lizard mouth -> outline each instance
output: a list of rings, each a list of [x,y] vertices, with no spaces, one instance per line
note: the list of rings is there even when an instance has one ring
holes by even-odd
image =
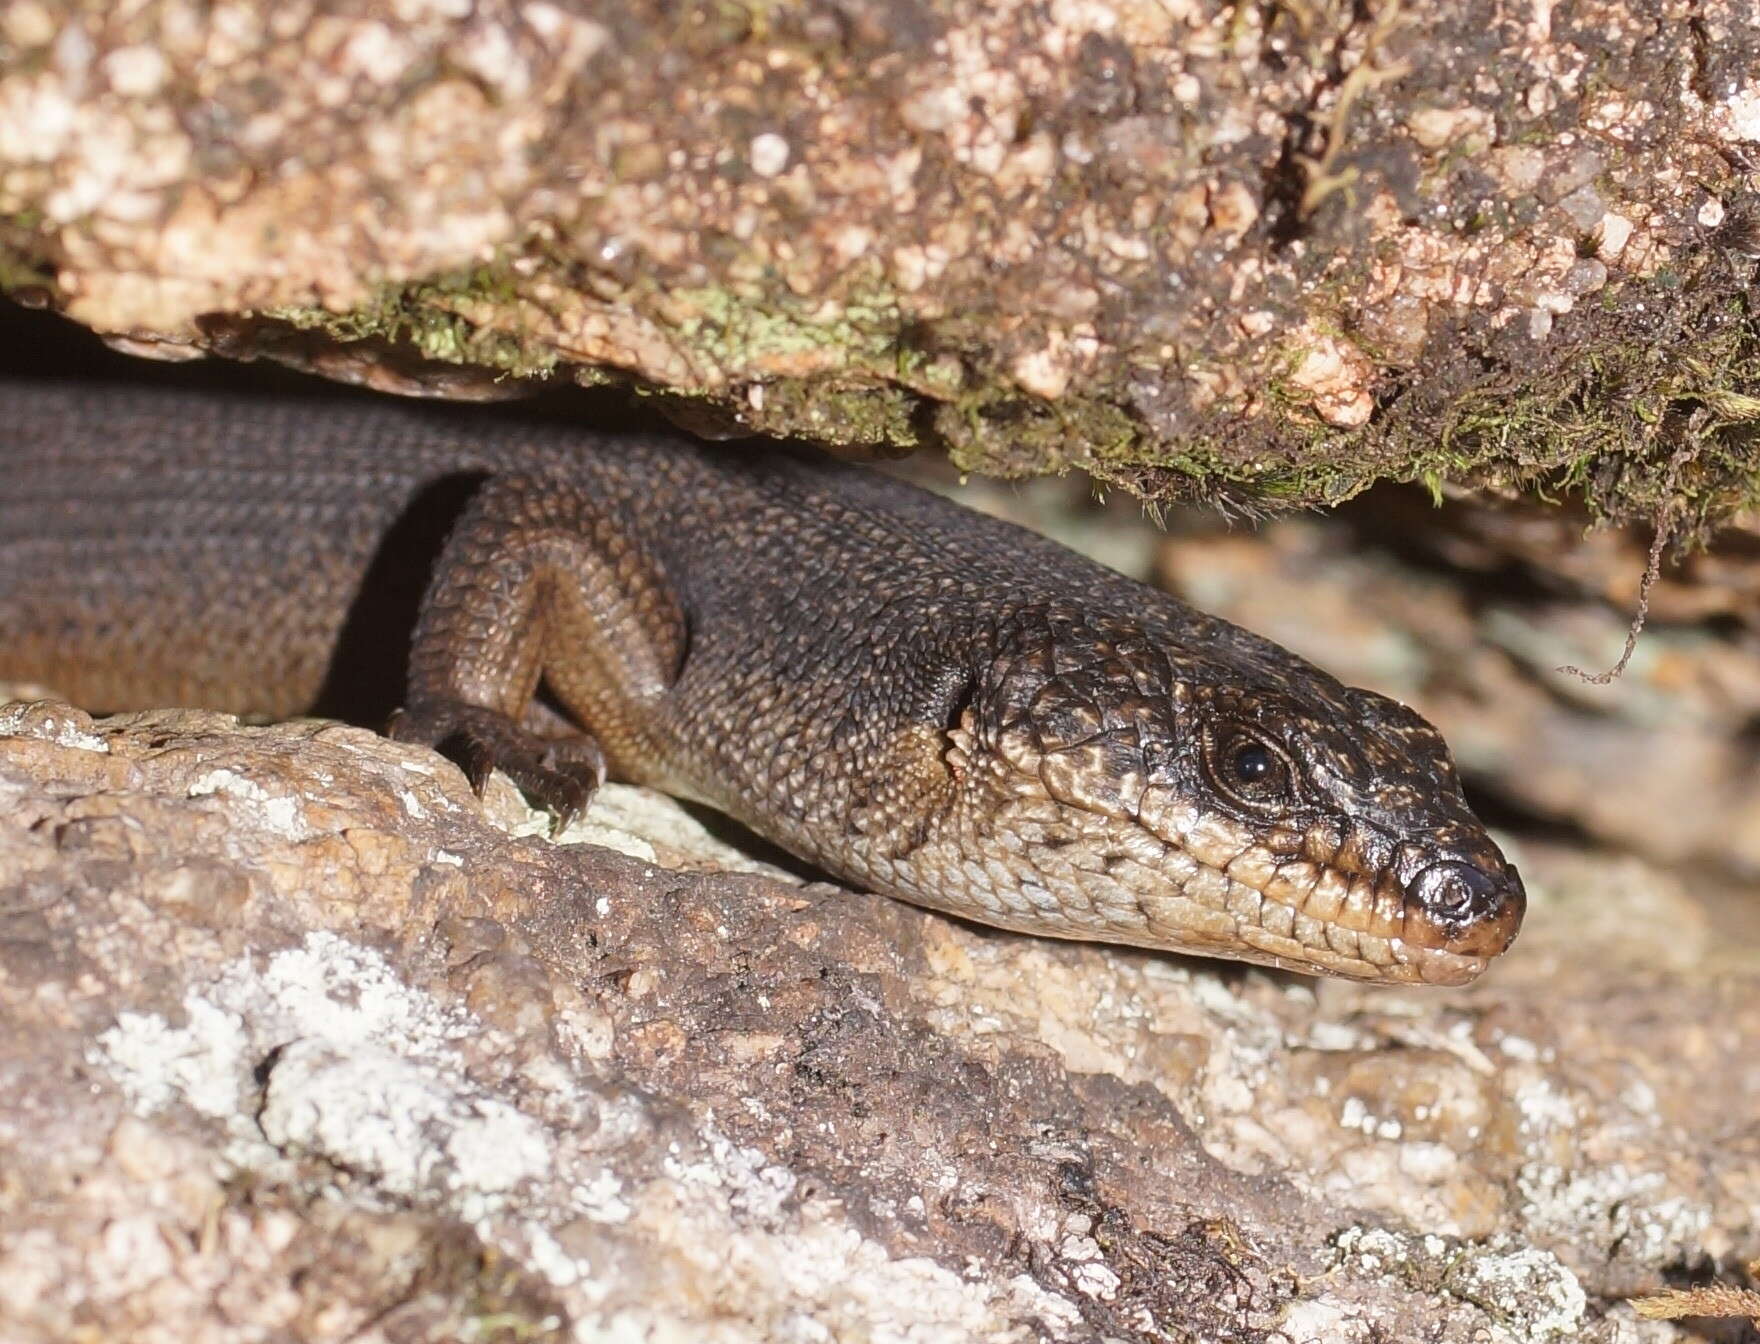
[[[882,878],[923,904],[1021,931],[1240,960],[1306,973],[1388,984],[1463,985],[1477,977],[1515,938],[1526,906],[1521,880],[1478,825],[1460,816],[1432,832],[1391,838],[1374,829],[1325,819],[1301,831],[1269,820],[1248,824],[1171,788],[1096,767],[1077,753],[974,755],[962,733],[950,758],[970,789],[959,793],[951,854],[926,837],[898,852]]]
[[[1457,842],[1393,844],[1365,834],[1339,835],[1326,824],[1302,833],[1275,831],[1268,839],[1246,825],[1169,800],[1156,800],[1148,791],[1139,810],[1139,822],[1168,847],[1167,865],[1177,875],[1194,868],[1179,884],[1179,894],[1235,921],[1231,936],[1248,949],[1230,955],[1285,968],[1385,983],[1466,984],[1513,943],[1525,911],[1525,892],[1518,873],[1482,834]]]
[[[1287,863],[1263,890],[1238,878],[1245,866],[1238,858],[1223,869],[1198,864],[1206,879],[1186,882],[1183,892],[1206,900],[1207,909],[1231,922],[1229,956],[1287,969],[1385,983],[1461,985],[1472,981],[1514,941],[1526,899],[1513,872],[1494,908],[1463,923],[1442,915],[1370,878],[1333,867],[1319,867],[1311,885],[1289,876]],[[1247,851],[1248,864],[1271,857],[1263,852]],[[1151,913],[1151,925],[1168,927]],[[1151,897],[1144,904],[1152,913],[1155,902]],[[1213,894],[1226,890],[1218,902]]]
[[[1183,802],[1148,798],[1135,816],[1077,806],[1019,784],[1000,810],[982,807],[983,826],[959,831],[950,853],[934,840],[910,847],[868,880],[884,880],[919,903],[1008,929],[1257,963],[1308,974],[1387,984],[1458,986],[1474,980],[1515,938],[1525,901],[1518,876],[1499,859],[1474,861],[1414,846],[1403,867],[1414,869],[1402,882],[1400,863],[1368,864],[1364,841],[1331,844],[1329,837],[1260,832]]]

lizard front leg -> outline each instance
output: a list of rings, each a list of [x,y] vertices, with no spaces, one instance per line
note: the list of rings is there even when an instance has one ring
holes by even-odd
[[[535,801],[559,813],[563,824],[584,809],[611,765],[625,776],[654,750],[650,737],[655,708],[676,680],[686,645],[685,615],[658,564],[612,513],[566,473],[498,475],[486,481],[464,512],[442,551],[414,631],[405,704],[389,728],[393,738],[438,747],[456,760],[479,793],[493,768],[501,768]],[[579,730],[559,736],[541,730],[558,718],[535,699],[540,683],[569,712]]]

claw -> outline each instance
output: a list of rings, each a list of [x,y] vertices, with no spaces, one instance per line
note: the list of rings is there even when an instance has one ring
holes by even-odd
[[[500,767],[536,805],[554,812],[559,820],[552,833],[559,833],[586,809],[605,776],[604,753],[590,736],[556,739],[541,738],[498,711],[461,702],[425,700],[395,713],[386,731],[393,739],[432,746],[459,766],[474,792],[481,798],[493,770]]]
[[[569,789],[569,796],[565,798],[552,797],[543,801],[555,815],[554,835],[561,835],[585,811],[591,799],[591,794],[582,788]],[[571,780],[570,784],[577,783]]]
[[[496,764],[496,753],[490,745],[466,730],[443,739],[438,745],[442,751],[452,757],[464,773],[475,795],[479,798],[483,796]]]

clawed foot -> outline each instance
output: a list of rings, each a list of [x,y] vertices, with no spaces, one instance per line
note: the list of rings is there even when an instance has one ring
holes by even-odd
[[[387,732],[395,740],[434,747],[459,766],[479,797],[496,767],[508,775],[533,802],[557,814],[559,832],[584,811],[606,776],[604,755],[593,738],[585,735],[552,739],[538,736],[498,711],[454,701],[414,701],[394,715]]]

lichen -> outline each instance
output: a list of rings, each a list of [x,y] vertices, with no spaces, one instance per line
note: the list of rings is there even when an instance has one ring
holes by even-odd
[[[1580,1336],[1588,1301],[1578,1279],[1550,1252],[1505,1241],[1472,1244],[1455,1238],[1366,1227],[1348,1227],[1339,1233],[1333,1243],[1334,1264],[1350,1273],[1392,1279],[1421,1294],[1446,1296],[1481,1309],[1526,1344],[1554,1344]]]

